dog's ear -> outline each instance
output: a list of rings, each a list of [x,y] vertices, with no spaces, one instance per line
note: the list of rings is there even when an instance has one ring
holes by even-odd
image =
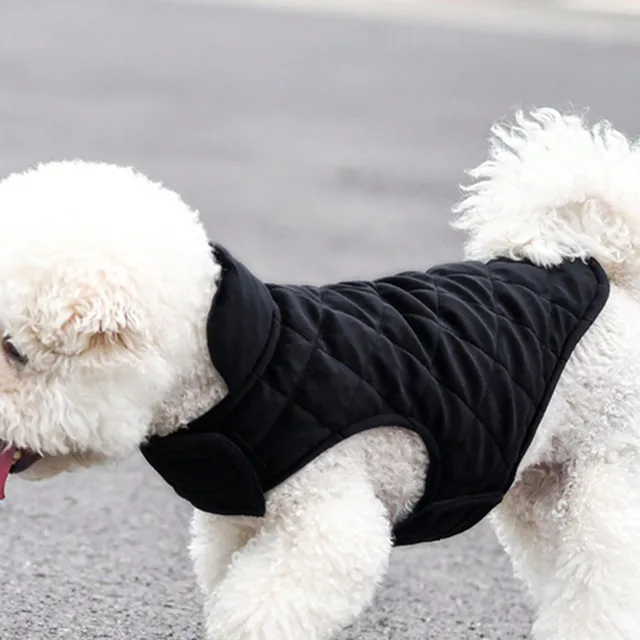
[[[71,356],[94,350],[129,349],[133,347],[141,325],[139,315],[134,304],[132,293],[122,286],[110,286],[103,282],[99,288],[86,285],[74,290],[47,291],[47,295],[40,296],[29,323],[32,332],[39,342],[48,350],[60,355]]]

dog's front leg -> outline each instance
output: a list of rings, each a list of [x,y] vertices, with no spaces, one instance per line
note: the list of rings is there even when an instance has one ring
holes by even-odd
[[[209,640],[325,640],[354,620],[371,601],[386,571],[392,546],[391,527],[385,508],[376,497],[368,477],[362,469],[311,464],[272,492],[267,503],[267,515],[261,530],[234,558],[224,577],[210,596],[207,605],[207,628]]]
[[[564,491],[549,522],[538,522],[539,527],[558,526],[555,567],[542,591],[541,606],[533,631],[535,640],[635,640],[640,638],[640,469],[637,452],[626,455],[576,463],[569,472]]]
[[[191,525],[191,541],[189,549],[198,583],[205,596],[209,596],[223,576],[231,561],[232,555],[246,544],[250,538],[254,536],[260,526],[261,520],[257,518],[224,516],[208,514],[194,509]]]

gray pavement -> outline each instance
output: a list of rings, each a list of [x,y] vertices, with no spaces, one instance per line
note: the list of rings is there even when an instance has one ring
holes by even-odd
[[[173,187],[202,212],[213,238],[229,245],[265,278],[310,282],[375,275],[459,257],[460,239],[448,229],[448,208],[457,197],[464,170],[482,160],[489,124],[521,106],[545,105],[589,107],[593,117],[606,116],[631,135],[639,132],[640,29],[636,23],[577,19],[541,9],[529,35],[526,21],[473,24],[469,16],[396,20],[231,5],[120,0],[3,0],[0,4],[0,176],[46,159],[80,157],[130,164]],[[11,480],[6,501],[0,505],[0,553],[4,563],[0,591],[0,640],[202,639],[201,606],[185,551],[189,511],[137,457],[115,469],[86,472],[35,486]],[[531,619],[526,597],[488,527],[483,525],[452,541],[397,551],[389,577],[373,609],[340,640],[525,638]],[[573,27],[562,36],[557,27],[563,22]]]

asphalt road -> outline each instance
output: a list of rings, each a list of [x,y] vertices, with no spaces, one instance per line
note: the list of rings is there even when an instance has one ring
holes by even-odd
[[[540,13],[528,35],[526,19],[511,31],[508,19],[495,24],[466,16],[464,28],[451,19],[392,20],[250,7],[131,0],[2,0],[0,7],[0,176],[46,159],[80,157],[131,164],[174,187],[203,214],[213,238],[227,244],[265,278],[312,282],[383,274],[395,269],[424,267],[459,255],[460,238],[448,230],[448,208],[457,197],[464,170],[482,160],[489,124],[521,107],[540,105],[588,107],[593,117],[606,116],[630,134],[638,133],[640,46],[640,30],[624,20],[618,40],[615,26]],[[200,602],[186,554],[188,510],[137,457],[116,469],[91,471],[38,485],[10,481],[7,500],[0,505],[0,557],[4,560],[0,583],[0,640],[202,639]],[[340,640],[525,638],[531,619],[526,597],[488,527],[482,525],[453,541],[396,551],[391,572],[374,608]],[[573,26],[563,35],[557,27],[562,21]]]

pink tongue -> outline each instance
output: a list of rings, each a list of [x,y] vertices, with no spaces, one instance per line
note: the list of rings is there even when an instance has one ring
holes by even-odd
[[[10,471],[12,464],[13,464],[14,448],[11,447],[0,452],[0,500],[5,499],[5,487]]]

